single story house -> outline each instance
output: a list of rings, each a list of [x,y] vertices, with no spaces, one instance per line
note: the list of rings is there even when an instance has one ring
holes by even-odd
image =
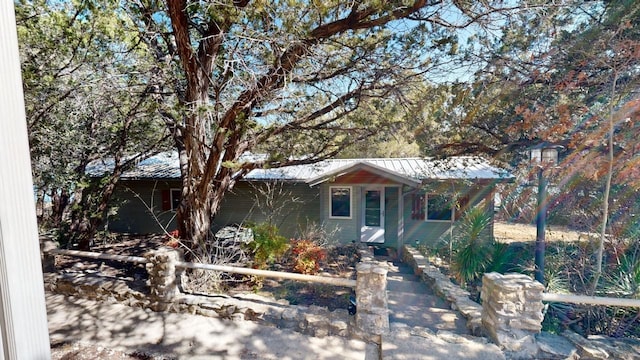
[[[360,241],[398,249],[405,242],[433,245],[450,235],[449,231],[467,207],[482,206],[493,216],[494,210],[494,190],[497,183],[513,180],[513,176],[478,157],[457,157],[444,160],[413,158],[331,159],[311,165],[292,166],[281,168],[253,170],[226,195],[220,209],[213,222],[213,231],[230,224],[257,223],[268,221],[278,226],[282,234],[293,238],[311,224],[322,227],[339,242]],[[135,233],[156,233],[175,230],[175,212],[180,200],[180,174],[177,152],[165,152],[140,161],[135,168],[123,174],[114,198],[114,215],[108,221],[108,228],[113,231]],[[98,175],[104,166],[92,166],[90,173]]]

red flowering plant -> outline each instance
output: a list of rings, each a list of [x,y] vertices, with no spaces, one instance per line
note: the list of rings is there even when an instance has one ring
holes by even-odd
[[[298,239],[300,240],[292,239],[291,242],[291,250],[293,257],[293,271],[298,273],[307,274],[316,274],[320,268],[320,262],[326,259],[327,255],[326,250],[314,242],[310,240]]]
[[[172,231],[167,234],[168,241],[167,241],[166,245],[173,248],[178,248],[180,244],[180,237],[179,230],[177,229]]]

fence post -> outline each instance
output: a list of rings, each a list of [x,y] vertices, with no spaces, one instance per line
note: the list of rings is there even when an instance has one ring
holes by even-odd
[[[148,281],[151,304],[151,308],[156,311],[164,311],[169,309],[175,298],[179,295],[178,280],[176,276],[176,263],[181,261],[182,257],[181,253],[175,249],[167,247],[163,247],[148,252],[144,255],[148,261],[146,267],[149,277]]]
[[[52,250],[57,249],[57,244],[52,240],[47,239],[40,242],[41,254],[41,260],[42,264],[43,272],[55,272],[55,256],[49,252]]]
[[[356,269],[357,274],[356,285],[356,302],[357,306],[356,321],[356,327],[366,335],[372,337],[369,339],[379,343],[381,335],[389,331],[389,320],[386,287],[387,289],[387,269],[381,266],[376,262],[362,262],[357,264]]]
[[[493,272],[484,275],[482,282],[482,323],[484,328],[495,343],[502,347],[517,358],[535,358],[538,349],[535,336],[541,331],[543,318],[543,309],[542,294],[545,286],[526,275],[520,274],[501,274]]]

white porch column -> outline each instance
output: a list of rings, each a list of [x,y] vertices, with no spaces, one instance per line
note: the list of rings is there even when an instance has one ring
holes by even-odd
[[[398,239],[398,259],[402,259],[404,255],[403,253],[404,249],[404,202],[403,185],[398,186],[398,229],[397,233]]]
[[[19,58],[16,26],[13,2],[3,0],[0,4],[0,93],[0,103],[2,128],[0,132],[0,210],[0,346],[0,359],[50,359],[50,348],[45,303],[43,279],[41,266],[33,187],[31,175],[29,150]]]

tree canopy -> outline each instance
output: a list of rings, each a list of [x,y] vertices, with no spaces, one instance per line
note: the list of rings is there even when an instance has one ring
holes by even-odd
[[[204,239],[224,193],[249,171],[258,167],[273,167],[311,163],[335,156],[352,144],[389,128],[389,118],[373,116],[366,110],[369,103],[382,100],[402,102],[404,90],[416,82],[422,83],[453,60],[459,50],[458,31],[475,25],[479,30],[507,14],[520,10],[522,5],[512,6],[503,1],[487,2],[370,1],[352,3],[337,1],[246,1],[218,2],[169,0],[165,3],[154,1],[129,2],[127,10],[140,30],[141,38],[154,54],[166,77],[162,91],[165,95],[161,112],[171,132],[180,157],[183,184],[182,198],[177,217],[181,235],[198,243]],[[270,157],[257,161],[239,161],[243,153],[256,150],[266,151]]]
[[[19,1],[15,4],[27,117],[33,167],[34,183],[41,202],[45,197],[53,200],[52,214],[47,220],[55,227],[61,227],[64,213],[70,218],[68,237],[84,234],[82,241],[88,241],[106,214],[108,202],[121,171],[132,164],[136,158],[154,151],[166,136],[163,124],[154,112],[155,102],[151,96],[154,83],[149,62],[145,61],[144,50],[135,44],[128,17],[118,10],[119,2],[81,3],[37,1]],[[86,174],[87,165],[94,160],[108,157],[114,160],[114,171],[99,182],[91,181]]]

